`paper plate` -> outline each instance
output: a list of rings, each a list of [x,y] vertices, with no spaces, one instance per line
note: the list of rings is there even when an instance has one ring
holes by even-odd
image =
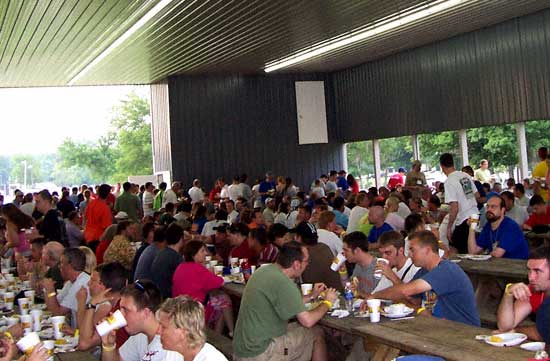
[[[545,348],[545,343],[543,342],[529,342],[527,343],[521,344],[520,347],[525,350],[530,351],[536,352],[537,351],[544,350]]]
[[[382,315],[388,318],[396,318],[405,317],[413,313],[414,311],[414,309],[406,307],[404,312],[400,313],[390,313],[385,310],[390,308],[388,307],[387,306],[384,310],[384,312],[381,312]]]
[[[468,259],[476,261],[484,261],[488,260],[493,256],[489,255],[469,255]]]
[[[499,347],[512,346],[518,345],[527,339],[527,335],[520,333],[504,333],[500,334],[497,334],[490,337],[485,340],[485,342],[491,345]],[[502,339],[498,341],[494,338],[499,338]]]

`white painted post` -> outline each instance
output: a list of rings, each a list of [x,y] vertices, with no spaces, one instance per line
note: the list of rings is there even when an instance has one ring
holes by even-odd
[[[415,134],[411,136],[411,138],[413,149],[413,154],[414,160],[420,160],[421,155],[420,154],[420,148],[418,136],[419,135]]]
[[[519,171],[520,177],[516,181],[520,184],[522,179],[527,178],[528,172],[528,166],[527,147],[525,131],[525,122],[521,122],[515,124],[516,133],[518,145],[519,157]]]
[[[374,167],[375,173],[375,185],[378,189],[381,185],[382,187],[381,180],[381,175],[380,154],[380,142],[377,138],[372,140],[373,150]]]
[[[463,166],[469,165],[468,148],[467,141],[467,137],[466,130],[462,129],[458,131],[459,139],[460,150],[463,162]]]

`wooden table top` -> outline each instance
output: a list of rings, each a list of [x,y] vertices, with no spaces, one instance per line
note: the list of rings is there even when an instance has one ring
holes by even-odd
[[[236,296],[240,298],[241,298],[244,292],[245,286],[244,284],[229,283],[225,283],[227,284],[224,284],[223,289],[228,295],[232,296]]]
[[[56,354],[56,359],[60,361],[92,361],[96,360],[92,354],[88,352],[78,351],[73,352],[61,353]]]
[[[498,258],[492,257],[491,259],[484,261],[476,261],[464,259],[453,258],[461,261],[457,263],[468,275],[474,275],[489,276],[501,279],[515,281],[527,281],[527,260],[521,260]]]
[[[368,322],[360,326],[354,328],[354,333],[366,336],[373,340],[412,354],[428,354],[442,357],[448,361],[485,361],[489,360],[510,361],[526,360],[530,357],[534,357],[534,352],[526,351],[518,347],[495,347],[474,339],[476,335],[490,334],[491,330],[469,326],[464,324],[431,317],[415,317],[414,319],[391,321],[384,318],[380,323],[373,324]]]

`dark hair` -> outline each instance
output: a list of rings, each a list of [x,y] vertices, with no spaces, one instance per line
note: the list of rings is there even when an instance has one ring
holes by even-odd
[[[269,243],[268,234],[267,236],[268,233],[265,228],[255,228],[250,231],[250,237],[256,240],[260,245],[264,246],[268,244]]]
[[[353,175],[351,173],[347,175],[347,180],[348,184],[350,187],[355,185],[357,182]]]
[[[405,218],[404,229],[407,234],[410,235],[415,232],[415,231],[418,227],[424,223],[424,221],[421,215],[416,213],[411,213]]]
[[[145,188],[149,188],[148,187],[153,185],[152,182],[146,182],[145,184]]]
[[[364,233],[359,231],[355,231],[348,234],[344,236],[343,242],[347,244],[352,250],[358,248],[365,252],[368,252],[368,241],[367,237]]]
[[[46,201],[47,201],[51,202],[53,198],[52,199],[52,195],[47,189],[43,189],[37,194]]]
[[[512,192],[508,191],[505,191],[500,194],[500,197],[504,199],[505,198],[507,198],[509,200],[514,200],[515,198]]]
[[[522,183],[517,183],[514,185],[514,189],[522,194],[526,193],[525,192],[525,188]]]
[[[180,212],[185,212],[190,213],[192,209],[192,207],[191,203],[187,202],[183,202],[177,207],[177,211]]]
[[[18,232],[22,229],[26,229],[30,228],[34,226],[34,222],[33,218],[24,213],[12,203],[2,205],[1,209],[2,213],[6,220],[11,222],[15,224]]]
[[[435,195],[432,195],[430,198],[429,203],[431,203],[435,205],[439,208],[441,205],[441,201],[439,197]]]
[[[205,245],[202,241],[196,240],[192,240],[188,242],[187,242],[184,248],[183,254],[184,256],[184,260],[187,262],[194,262],[193,258]]]
[[[384,233],[379,237],[378,241],[381,247],[388,246],[393,246],[397,249],[406,247],[405,246],[405,242],[403,237],[400,232],[396,231],[389,231]]]
[[[86,262],[86,256],[84,252],[78,248],[67,248],[63,250],[63,255],[66,261],[75,271],[82,272],[85,270]]]
[[[166,229],[164,226],[160,226],[157,228],[155,228],[154,233],[153,242],[156,243],[160,243],[165,241],[165,235]]]
[[[123,190],[125,191],[129,191],[131,189],[132,185],[130,182],[124,182],[123,185]]]
[[[431,231],[424,230],[413,233],[410,237],[410,240],[417,239],[421,246],[423,247],[427,247],[431,248],[432,251],[437,254],[439,249],[439,245],[438,240],[435,236]]]
[[[267,237],[270,242],[274,243],[276,238],[280,238],[285,236],[288,232],[288,228],[285,225],[277,223],[275,224],[274,224],[269,228],[267,233]]]
[[[170,212],[174,211],[175,207],[174,203],[170,202],[167,202],[165,206],[165,208],[164,206],[166,212]]]
[[[214,217],[215,217],[215,220],[222,221],[228,220],[227,219],[228,215],[227,211],[223,210],[224,209],[221,209],[217,210]]]
[[[339,196],[335,198],[333,202],[333,206],[335,209],[339,209],[343,207],[345,203],[345,201],[343,197]]]
[[[46,246],[44,245],[48,242],[47,241],[44,237],[40,237],[36,238],[30,242],[32,246],[33,245],[37,245],[41,247]]]
[[[165,233],[165,237],[167,242],[167,245],[174,245],[178,243],[181,239],[183,235],[183,228],[174,223],[171,223],[167,228]]]
[[[249,233],[249,228],[246,224],[237,222],[232,224],[231,225],[228,230],[229,230],[229,233],[235,234],[239,234],[243,236],[243,237],[247,237]]]
[[[528,259],[546,259],[547,263],[550,263],[550,247],[546,246],[542,246],[534,249],[529,252]]]
[[[99,186],[98,193],[99,198],[106,200],[107,198],[111,191],[111,186],[107,184],[103,184]]]
[[[463,170],[461,171],[468,174],[469,175],[473,177],[474,175],[474,171],[472,167],[468,165],[464,166],[461,170]]]
[[[545,203],[544,199],[539,195],[537,194],[538,195],[533,195],[529,202],[529,206],[534,207],[532,206],[539,205],[544,205]]]
[[[279,205],[278,212],[286,214],[289,212],[289,204],[285,202],[281,202]]]
[[[118,235],[122,234],[123,231],[127,230],[131,223],[130,221],[124,220],[126,221],[121,221],[118,223],[117,224],[116,235]]]
[[[163,190],[163,191],[167,189],[167,183],[165,182],[161,182],[159,185],[159,189]]]
[[[302,249],[305,246],[295,241],[291,241],[286,243],[280,248],[278,257],[277,258],[277,262],[282,268],[286,269],[290,268],[295,261],[303,261],[304,257],[304,253]]]
[[[151,231],[154,231],[155,227],[154,223],[150,222],[146,223],[142,226],[142,235],[144,239],[146,239]]]
[[[448,153],[445,153],[441,155],[439,159],[440,163],[440,165],[448,168],[453,167],[454,167],[454,162],[452,154]]]
[[[151,312],[155,313],[159,307],[162,301],[161,293],[157,287],[154,283],[148,280],[144,279],[145,280],[136,280],[134,283],[127,286],[121,291],[121,296],[126,297],[130,297],[133,301],[136,306],[137,310],[141,310],[148,308]]]
[[[96,271],[99,273],[100,279],[104,286],[110,289],[115,292],[119,292],[126,286],[128,279],[128,273],[126,269],[118,262],[114,262],[110,263],[105,263],[100,265],[96,267]]]

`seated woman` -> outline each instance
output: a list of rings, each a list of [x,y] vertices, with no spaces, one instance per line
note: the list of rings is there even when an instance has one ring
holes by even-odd
[[[12,203],[9,203],[2,206],[1,209],[2,214],[6,221],[6,231],[5,231],[7,243],[0,249],[0,254],[4,255],[8,250],[13,249],[16,255],[27,256],[27,257],[31,255],[31,248],[26,232],[34,228],[35,224],[34,220],[32,218],[21,211]]]
[[[257,228],[251,230],[247,239],[249,247],[258,255],[257,265],[261,265],[267,263],[275,263],[279,252],[276,246],[269,242],[268,237],[268,232],[263,228]]]
[[[200,303],[186,296],[180,296],[175,298],[169,299],[162,304],[157,312],[157,317],[160,324],[160,331],[161,341],[164,349],[178,352],[183,356],[184,360],[193,361],[193,360],[210,361],[227,361],[226,357],[213,346],[206,342],[206,337],[204,319],[204,308]]]
[[[223,278],[212,273],[203,265],[208,252],[205,245],[202,241],[192,240],[185,245],[184,252],[184,257],[185,261],[179,265],[174,273],[173,279],[172,294],[174,298],[180,295],[186,295],[206,305],[206,321],[209,327],[221,334],[226,325],[229,331],[229,335],[232,336],[234,328],[234,323],[232,305],[228,296],[224,293],[217,290],[223,286],[224,282]]]

